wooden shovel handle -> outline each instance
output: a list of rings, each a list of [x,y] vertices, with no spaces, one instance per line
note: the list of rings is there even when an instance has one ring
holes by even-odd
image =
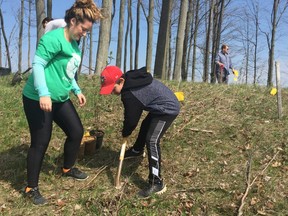
[[[115,185],[116,189],[120,189],[121,188],[120,175],[121,177],[122,166],[125,154],[126,147],[127,141],[124,141],[123,145],[122,143],[119,159],[119,164],[117,170],[117,172],[115,180]]]

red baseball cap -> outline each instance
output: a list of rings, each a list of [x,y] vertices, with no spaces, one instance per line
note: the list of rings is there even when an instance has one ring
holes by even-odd
[[[101,73],[101,85],[100,94],[107,95],[107,94],[111,94],[114,88],[114,86],[116,82],[123,74],[120,68],[119,68],[115,66],[107,66]]]

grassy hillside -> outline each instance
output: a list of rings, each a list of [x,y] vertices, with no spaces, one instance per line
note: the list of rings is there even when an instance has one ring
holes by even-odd
[[[135,196],[138,190],[145,185],[148,173],[147,158],[124,161],[121,180],[124,184],[121,190],[116,190],[113,185],[118,163],[119,150],[121,146],[120,137],[123,115],[123,110],[119,96],[98,96],[99,86],[98,80],[80,76],[80,85],[88,100],[87,106],[78,110],[86,130],[98,128],[105,131],[103,147],[94,154],[78,160],[78,166],[89,174],[90,178],[84,183],[61,177],[60,168],[62,164],[63,144],[65,137],[62,131],[55,125],[51,142],[47,151],[40,176],[40,187],[42,194],[50,200],[47,205],[39,207],[32,204],[22,197],[20,191],[24,188],[26,180],[26,156],[30,138],[27,124],[23,110],[21,93],[24,83],[14,87],[10,86],[11,77],[0,78],[0,143],[0,214],[7,215],[195,215],[236,215],[247,186],[247,181],[251,183],[243,208],[243,215],[288,215],[288,189],[287,138],[288,134],[287,101],[288,91],[282,89],[284,116],[282,120],[278,120],[276,97],[269,94],[269,89],[262,87],[252,87],[241,85],[215,85],[194,83],[182,83],[180,89],[185,95],[185,100],[181,107],[181,113],[162,141],[163,176],[169,190],[162,196],[140,201]],[[168,86],[176,92],[178,83],[167,82]],[[137,134],[133,133],[130,145]]]

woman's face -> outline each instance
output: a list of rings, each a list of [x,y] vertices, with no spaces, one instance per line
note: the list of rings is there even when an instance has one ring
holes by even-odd
[[[79,22],[77,23],[75,18],[73,18],[72,20],[71,18],[69,29],[70,34],[69,34],[71,38],[72,39],[77,41],[81,39],[81,37],[86,36],[86,35],[91,29],[93,24],[92,22],[85,19],[83,23]]]

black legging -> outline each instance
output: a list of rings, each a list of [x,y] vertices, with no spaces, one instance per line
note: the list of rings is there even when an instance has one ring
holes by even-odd
[[[25,114],[28,122],[30,131],[31,139],[31,145],[28,151],[27,162],[27,177],[28,187],[37,187],[38,185],[40,171],[45,153],[51,138],[52,128],[53,121],[64,131],[67,136],[64,146],[64,163],[63,167],[67,169],[71,168],[75,163],[83,134],[83,126],[75,108],[70,100],[60,103],[52,103],[52,112],[45,112],[40,109],[39,101],[32,100],[24,96],[23,97],[23,102]]]
[[[177,116],[175,115],[157,115],[149,113],[146,117],[142,122],[138,136],[133,148],[138,151],[142,151],[146,145],[148,154],[149,170],[149,183],[153,184],[162,182],[161,175],[161,157],[160,140]]]

